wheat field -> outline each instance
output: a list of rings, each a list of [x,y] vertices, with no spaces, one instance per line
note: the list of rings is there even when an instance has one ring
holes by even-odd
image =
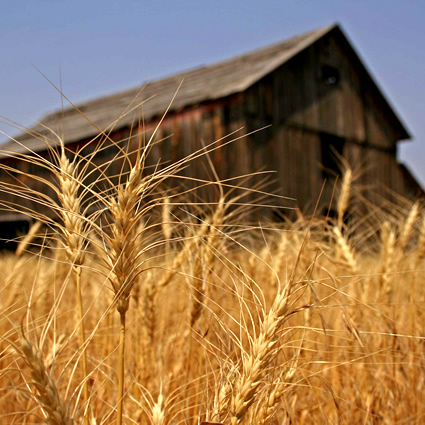
[[[373,206],[363,197],[351,169],[344,163],[343,176],[335,185],[335,218],[298,214],[296,219],[258,224],[249,221],[254,197],[264,204],[265,190],[227,181],[192,181],[199,186],[212,185],[217,199],[202,202],[191,189],[170,187],[186,164],[216,149],[213,144],[179,162],[154,168],[145,165],[156,135],[141,141],[136,156],[120,148],[118,155],[131,165],[115,181],[105,176],[110,162],[93,167],[95,156],[102,148],[100,143],[91,155],[69,155],[61,137],[51,132],[55,144],[48,159],[29,153],[15,157],[49,171],[49,177],[40,182],[51,190],[37,192],[19,180],[1,184],[1,190],[42,205],[45,212],[25,210],[35,220],[27,235],[19,236],[16,252],[1,253],[0,298],[1,313],[0,368],[0,424],[194,424],[421,424],[424,418],[424,328],[425,208],[421,203],[402,199],[389,205]],[[20,211],[19,203],[3,204],[4,210]],[[89,177],[93,169],[100,171],[95,181]],[[3,166],[5,173],[21,173]]]

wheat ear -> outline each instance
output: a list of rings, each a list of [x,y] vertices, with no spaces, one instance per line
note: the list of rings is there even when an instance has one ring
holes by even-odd
[[[357,263],[355,259],[354,254],[350,246],[348,241],[341,231],[339,227],[333,227],[333,231],[336,237],[337,246],[342,256],[350,268],[352,273],[355,274],[357,273]]]
[[[163,199],[162,210],[162,219],[161,224],[165,242],[165,250],[166,258],[168,258],[170,247],[170,240],[172,235],[171,216],[170,200],[168,196],[165,195]]]
[[[151,421],[152,425],[164,425],[165,421],[164,398],[162,394],[163,393],[160,393],[156,402],[153,404],[152,409],[152,414]]]
[[[386,294],[390,297],[392,290],[389,274],[393,269],[393,264],[395,252],[396,240],[396,236],[394,230],[391,229],[391,224],[387,221],[383,223],[381,231],[381,265],[381,275],[380,284]]]
[[[65,241],[65,249],[69,261],[71,262],[76,285],[79,316],[79,324],[80,342],[82,353],[82,372],[84,381],[83,386],[83,398],[85,406],[85,410],[84,421],[85,425],[89,425],[88,406],[89,396],[88,384],[86,378],[88,373],[83,304],[82,297],[81,279],[82,267],[85,257],[84,245],[86,241],[84,234],[84,221],[81,215],[80,209],[81,209],[79,193],[79,189],[82,184],[79,178],[75,162],[70,162],[65,153],[64,145],[61,139],[61,153],[59,161],[59,168],[57,175],[60,187],[58,194],[62,207],[60,211],[63,221],[63,225],[61,228]]]
[[[255,418],[255,424],[261,425],[265,425],[272,419],[275,414],[277,409],[281,403],[281,399],[283,394],[281,388],[277,387],[272,389],[266,397]]]
[[[20,343],[22,352],[25,360],[31,371],[31,376],[32,382],[36,389],[36,393],[34,396],[44,413],[47,425],[72,425],[73,421],[69,415],[66,403],[61,398],[58,392],[57,386],[47,370],[43,356],[40,350],[32,345],[21,330],[20,335]]]
[[[422,222],[419,237],[416,253],[416,267],[417,267],[420,261],[424,258],[425,258],[425,211],[422,215]]]
[[[293,383],[293,378],[297,369],[297,364],[300,350],[298,350],[297,355],[294,360],[290,362],[289,368],[285,372],[276,382],[272,383],[272,388],[267,395],[265,401],[260,405],[256,415],[255,416],[255,425],[265,425],[270,423],[275,417],[282,404],[283,398],[287,391],[284,391]]]
[[[349,205],[350,198],[350,194],[352,179],[352,170],[349,168],[347,168],[344,174],[337,206],[338,222],[338,228],[342,229],[344,217]]]
[[[39,221],[35,221],[30,227],[28,232],[25,236],[19,243],[17,248],[15,252],[15,256],[20,258],[27,248],[31,243],[36,236],[37,233],[40,228],[42,223]]]
[[[216,385],[216,389],[215,393],[212,407],[211,412],[207,412],[206,419],[208,420],[221,422],[226,411],[229,403],[234,385],[236,381],[237,375],[237,366],[232,363],[230,369],[224,375],[222,367],[221,370],[222,376],[220,380]]]
[[[418,215],[419,209],[419,205],[417,201],[412,207],[410,210],[402,230],[399,241],[399,247],[402,252],[404,252],[407,246],[412,232],[413,226],[415,222]]]
[[[83,237],[84,229],[84,221],[81,215],[79,189],[82,183],[79,181],[75,162],[70,162],[66,155],[63,146],[59,163],[58,178],[60,189],[58,196],[62,207],[60,211],[63,222],[62,230],[65,241],[65,250],[69,259],[74,266],[81,266],[84,262],[85,253],[84,248],[85,238]]]
[[[205,266],[202,257],[204,257],[204,248],[201,244],[198,249],[198,253],[195,258],[191,273],[191,279],[192,283],[191,287],[192,297],[192,304],[190,314],[190,325],[192,329],[196,322],[200,317],[203,310],[202,306],[204,301],[206,281],[205,270]]]
[[[257,392],[268,367],[277,354],[277,343],[279,339],[279,332],[285,320],[291,312],[290,296],[293,286],[290,281],[286,286],[284,290],[278,293],[268,313],[265,317],[260,326],[260,330],[258,335],[252,342],[250,352],[244,353],[242,361],[242,369],[241,374],[235,385],[230,403],[231,424],[236,425],[240,423],[244,417],[250,406],[254,403]]]

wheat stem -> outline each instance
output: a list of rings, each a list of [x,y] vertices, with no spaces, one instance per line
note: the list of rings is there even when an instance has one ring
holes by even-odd
[[[124,387],[124,381],[125,359],[125,334],[126,312],[120,312],[120,328],[119,351],[119,380],[118,385],[117,408],[117,425],[122,425],[123,411]]]
[[[89,399],[89,395],[87,379],[88,375],[87,361],[86,342],[85,336],[84,315],[82,296],[81,283],[81,276],[82,270],[80,266],[74,266],[73,270],[75,277],[77,292],[78,301],[79,321],[79,327],[82,355],[83,384],[83,398],[85,407],[84,420],[84,424],[89,425],[90,422],[89,417],[89,408],[88,403]]]

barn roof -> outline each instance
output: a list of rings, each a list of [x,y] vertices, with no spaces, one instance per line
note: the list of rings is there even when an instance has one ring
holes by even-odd
[[[30,129],[46,135],[46,127],[61,133],[64,127],[66,139],[64,143],[71,143],[93,137],[98,134],[98,130],[79,112],[79,110],[101,129],[105,129],[121,115],[131,102],[135,105],[147,100],[143,105],[143,116],[146,121],[164,113],[179,84],[184,81],[176,97],[171,106],[170,111],[177,111],[189,106],[226,97],[243,91],[327,34],[332,31],[338,31],[356,57],[386,106],[401,140],[410,137],[403,125],[388,103],[347,40],[338,25],[330,25],[289,39],[215,64],[201,67],[150,82],[143,87],[138,87],[96,99],[77,105],[78,110],[72,106],[64,110],[51,113],[41,119],[41,122]],[[22,146],[13,145],[14,152],[27,150],[40,151],[47,149],[44,143],[26,134],[22,134],[17,137]],[[132,124],[135,115],[130,113],[123,117],[114,129],[125,128]],[[12,148],[12,142],[5,144],[4,148]]]

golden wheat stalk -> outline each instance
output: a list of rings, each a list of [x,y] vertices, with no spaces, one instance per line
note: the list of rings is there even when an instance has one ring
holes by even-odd
[[[146,146],[138,150],[136,161],[132,167],[125,183],[112,188],[112,193],[105,200],[105,209],[111,216],[109,231],[105,231],[102,226],[98,226],[97,230],[103,243],[109,271],[108,278],[111,284],[115,297],[116,309],[120,316],[119,367],[119,375],[117,409],[117,424],[122,425],[124,390],[124,378],[126,318],[132,290],[141,272],[141,268],[144,262],[142,258],[143,254],[158,245],[158,243],[140,249],[141,234],[147,231],[148,227],[139,228],[139,224],[155,206],[159,205],[162,199],[146,200],[159,185],[177,169],[179,165],[172,165],[162,170],[157,170],[151,175],[143,176],[145,163],[155,132]]]
[[[42,224],[40,221],[35,221],[30,227],[28,232],[22,240],[20,240],[17,248],[14,255],[20,258],[37,235],[37,233],[40,228]]]
[[[214,398],[211,410],[207,411],[206,418],[207,421],[215,421],[222,422],[223,419],[228,409],[228,405],[232,394],[232,389],[234,386],[237,379],[238,373],[238,366],[230,362],[230,368],[225,374],[224,371],[225,367],[221,365],[220,369],[221,379],[215,383],[215,389]]]
[[[424,258],[425,258],[425,211],[422,215],[422,222],[420,230],[419,238],[417,246],[416,255],[416,267],[417,267],[420,261]]]
[[[151,424],[154,425],[164,425],[165,423],[165,407],[164,398],[162,394],[163,393],[160,393],[156,402],[155,401],[152,407],[151,418]]]
[[[288,364],[284,373],[280,376],[272,383],[268,392],[265,397],[261,400],[255,415],[252,421],[254,425],[266,425],[273,422],[279,410],[282,410],[283,398],[288,395],[288,388],[294,388],[293,379],[297,370],[297,364],[300,356],[301,346],[300,346],[293,358]]]
[[[59,159],[59,166],[57,172],[57,176],[60,187],[58,195],[61,206],[60,213],[63,220],[63,226],[60,227],[63,233],[65,249],[68,259],[71,263],[76,286],[79,321],[79,327],[82,362],[83,390],[83,398],[85,406],[85,412],[84,421],[85,425],[89,425],[89,392],[87,380],[88,372],[86,342],[84,320],[84,311],[82,297],[81,279],[82,267],[85,257],[85,246],[87,239],[87,233],[85,227],[85,222],[81,214],[81,199],[79,193],[79,189],[83,186],[82,177],[78,173],[76,162],[77,155],[72,163],[67,158],[63,141],[60,138],[61,146],[61,153]]]
[[[34,397],[43,411],[48,425],[71,425],[74,423],[72,419],[69,415],[67,403],[60,397],[57,387],[53,379],[47,370],[43,355],[39,349],[31,344],[22,331],[20,333],[20,347],[27,365],[31,371],[31,375],[32,383],[36,390]]]
[[[257,393],[267,369],[277,354],[277,346],[279,339],[279,332],[285,320],[292,311],[290,300],[290,296],[294,285],[289,281],[284,289],[278,293],[268,313],[260,325],[260,329],[257,337],[253,339],[249,352],[243,353],[241,374],[233,389],[230,403],[231,425],[237,425],[242,421],[250,406],[254,403]]]
[[[333,227],[333,232],[335,236],[337,244],[337,248],[343,258],[351,270],[352,274],[357,274],[357,263],[354,256],[354,253],[350,246],[348,241],[341,231],[339,227]]]
[[[107,202],[108,209],[112,216],[111,236],[103,235],[107,249],[106,253],[110,269],[110,281],[116,298],[116,308],[120,316],[119,361],[119,378],[117,400],[117,424],[121,425],[123,414],[125,353],[126,314],[128,310],[131,291],[136,280],[139,263],[137,247],[137,238],[136,229],[138,224],[137,209],[141,194],[145,188],[142,178],[142,168],[137,163],[132,169],[125,185],[120,185],[116,190],[116,195],[110,197]]]
[[[353,176],[351,168],[347,168],[344,173],[341,188],[337,206],[338,227],[342,230],[344,219],[344,217],[349,205],[350,199],[350,193]]]
[[[17,179],[16,184],[5,183],[5,189],[22,199],[30,200],[40,206],[46,213],[37,212],[37,209],[30,211],[24,205],[14,204],[6,205],[10,209],[15,209],[20,212],[25,212],[38,221],[36,223],[42,222],[58,230],[60,242],[64,248],[69,261],[72,265],[77,289],[77,300],[79,315],[80,343],[82,352],[82,369],[84,378],[88,376],[87,367],[86,343],[84,328],[84,313],[82,304],[81,285],[81,268],[85,257],[84,247],[86,240],[88,226],[81,209],[81,198],[80,189],[89,190],[82,184],[87,166],[82,166],[82,171],[78,170],[79,154],[75,154],[74,160],[70,161],[67,157],[63,139],[54,132],[50,130],[56,139],[54,144],[50,139],[51,145],[58,145],[59,149],[53,148],[48,142],[44,141],[51,155],[51,161],[39,155],[10,155],[16,159],[20,159],[24,163],[37,166],[42,173],[31,175],[19,170],[15,171],[22,179]],[[38,187],[44,187],[44,190],[37,190],[25,184],[25,177],[36,181]],[[85,382],[83,388],[83,402],[88,403],[88,389]],[[26,245],[19,245],[16,255],[20,255]],[[57,195],[58,201],[48,193],[53,191]],[[59,220],[52,219],[52,213],[57,216]],[[33,232],[32,228],[28,236],[33,237]],[[89,418],[85,418],[85,424],[88,425]],[[24,239],[25,244],[30,242]]]
[[[168,195],[164,195],[163,201],[162,212],[162,219],[161,224],[165,242],[165,250],[166,258],[168,258],[170,247],[170,240],[172,236],[172,227],[171,212],[170,199]]]
[[[272,420],[277,410],[281,404],[281,401],[283,394],[282,388],[277,384],[274,384],[274,388],[270,391],[262,402],[261,408],[259,410],[255,418],[255,422],[253,423],[260,425],[264,425],[268,423]]]
[[[84,262],[85,253],[84,250],[84,245],[86,242],[84,235],[84,221],[81,215],[81,210],[79,190],[82,185],[78,175],[75,162],[70,162],[66,156],[63,144],[57,174],[60,187],[60,191],[58,193],[61,206],[60,213],[63,220],[63,226],[62,230],[65,241],[65,250],[69,259],[74,266],[81,266]]]
[[[190,312],[190,325],[192,329],[198,320],[202,313],[203,309],[203,304],[205,296],[206,283],[205,268],[202,258],[204,256],[203,251],[203,247],[201,244],[197,250],[197,254],[193,262],[191,274],[191,286],[192,300]]]
[[[381,233],[381,264],[380,285],[386,295],[391,298],[392,290],[390,279],[390,273],[392,272],[394,265],[393,263],[394,261],[396,242],[396,235],[389,222],[385,221],[382,226]]]
[[[419,210],[419,203],[415,202],[410,210],[405,222],[400,236],[398,245],[401,251],[405,251],[405,250],[408,245],[410,239],[414,224],[417,218]]]

